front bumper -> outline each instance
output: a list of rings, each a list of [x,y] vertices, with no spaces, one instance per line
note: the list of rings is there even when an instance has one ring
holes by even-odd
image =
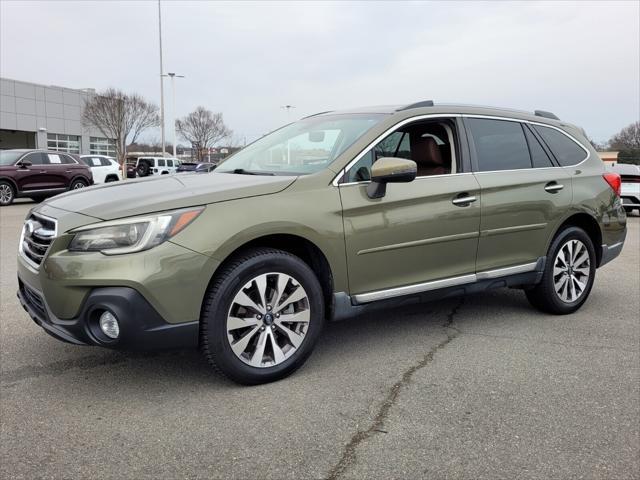
[[[96,345],[109,348],[129,350],[149,350],[153,349],[194,347],[198,346],[199,321],[173,324],[167,323],[139,292],[129,287],[108,287],[92,289],[86,298],[77,316],[71,319],[58,319],[51,311],[42,292],[26,284],[22,279],[18,278],[19,288],[17,294],[20,303],[33,320],[48,333],[59,340],[78,345]],[[98,319],[103,310],[108,310],[117,317],[120,328],[119,338],[114,340],[107,337],[100,331]]]

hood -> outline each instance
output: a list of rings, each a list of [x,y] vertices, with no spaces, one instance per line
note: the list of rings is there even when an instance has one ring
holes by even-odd
[[[205,174],[164,175],[141,179],[110,183],[69,192],[52,198],[42,205],[68,211],[79,213],[104,220],[109,220],[155,212],[208,204],[242,198],[272,194],[283,190],[293,183],[297,177],[250,175],[213,173]]]

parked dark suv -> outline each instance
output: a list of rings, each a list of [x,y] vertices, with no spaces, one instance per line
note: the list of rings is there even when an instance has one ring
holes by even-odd
[[[0,206],[10,205],[16,197],[29,197],[36,201],[40,201],[45,198],[65,191],[82,188],[93,184],[93,179],[91,171],[88,166],[80,162],[70,154],[53,151],[27,150],[5,150],[0,152]]]

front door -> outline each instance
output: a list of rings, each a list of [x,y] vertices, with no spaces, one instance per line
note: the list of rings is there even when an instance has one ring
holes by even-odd
[[[480,221],[480,188],[473,174],[461,171],[460,151],[455,122],[450,119],[440,119],[404,126],[384,139],[359,159],[347,172],[339,188],[342,202],[350,292],[360,303],[408,293],[453,285],[473,281]],[[419,177],[408,183],[388,184],[385,197],[370,200],[366,192],[370,165],[381,156],[405,157],[417,162]],[[469,203],[458,202],[461,197],[471,198]]]

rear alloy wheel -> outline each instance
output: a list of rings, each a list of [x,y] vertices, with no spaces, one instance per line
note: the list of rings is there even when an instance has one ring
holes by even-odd
[[[82,180],[78,179],[73,181],[70,187],[70,190],[75,190],[83,188],[84,188],[88,185]]]
[[[324,321],[324,305],[322,291],[317,278],[307,264],[297,257],[281,250],[261,248],[248,251],[234,260],[216,276],[203,305],[201,324],[201,346],[210,363],[220,372],[235,381],[244,384],[257,384],[278,380],[292,373],[306,361],[316,343]]]
[[[590,237],[581,229],[577,227],[569,227],[558,234],[550,247],[544,272],[541,282],[532,289],[526,291],[527,298],[534,307],[546,312],[556,314],[567,314],[576,311],[586,300],[592,288],[595,276],[596,260],[595,251]]]
[[[13,201],[15,197],[15,193],[12,185],[7,182],[0,182],[0,205],[5,206],[10,205]]]
[[[579,240],[571,240],[565,243],[558,252],[555,259],[553,273],[553,278],[556,294],[566,303],[572,303],[578,300],[585,291],[589,282],[590,272],[590,261],[589,254],[585,245]]]

